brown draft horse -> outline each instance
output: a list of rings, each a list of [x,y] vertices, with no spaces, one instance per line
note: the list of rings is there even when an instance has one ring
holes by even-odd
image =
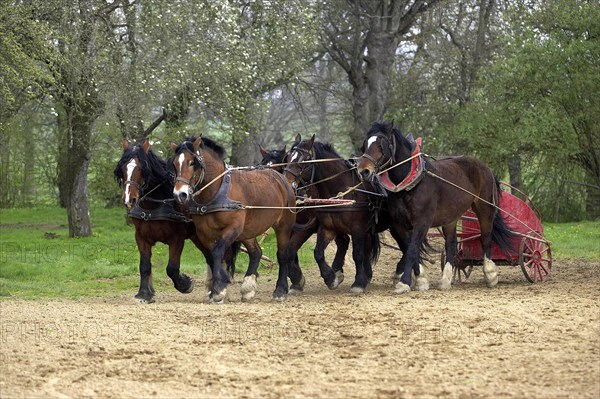
[[[488,203],[497,204],[500,193],[498,181],[489,168],[480,160],[466,156],[447,158],[432,163],[418,154],[418,149],[411,137],[404,137],[392,123],[374,123],[368,132],[362,146],[363,155],[359,159],[357,171],[364,180],[373,181],[376,177],[388,190],[388,209],[390,213],[392,233],[404,237],[403,258],[397,267],[396,276],[400,280],[395,287],[398,293],[410,291],[412,269],[418,277],[418,267],[420,259],[419,247],[426,238],[429,227],[441,227],[445,238],[446,262],[442,269],[441,289],[449,289],[451,285],[452,267],[457,249],[457,238],[456,227],[458,219],[470,208],[476,213],[481,229],[481,239],[484,256],[484,272],[486,285],[491,288],[498,283],[497,268],[490,258],[492,240],[503,249],[508,249],[511,234],[498,210]],[[406,177],[415,177],[412,182],[407,182]],[[406,162],[414,155],[417,161]],[[409,183],[406,188],[402,189],[403,183]],[[420,168],[423,173],[414,173]]]
[[[229,278],[220,267],[224,252],[234,241],[241,241],[248,250],[250,260],[248,269],[241,287],[242,299],[249,300],[255,295],[257,271],[262,252],[256,238],[273,226],[276,235],[278,250],[279,275],[273,297],[277,300],[285,299],[288,292],[288,268],[293,255],[289,247],[289,241],[295,221],[295,196],[292,188],[282,175],[273,170],[228,170],[221,157],[224,152],[223,148],[209,138],[193,137],[183,141],[179,146],[172,144],[176,154],[172,162],[177,175],[173,193],[177,202],[189,212],[196,227],[196,232],[203,246],[209,249],[208,263],[212,270],[212,289],[209,295],[212,302],[221,302],[225,300]]]
[[[115,178],[123,189],[122,200],[128,210],[128,215],[135,227],[135,239],[140,255],[139,271],[140,275],[140,287],[135,297],[142,302],[147,303],[153,302],[155,293],[152,282],[152,269],[151,265],[152,247],[159,241],[169,246],[169,259],[166,271],[178,292],[189,293],[193,288],[193,280],[180,272],[180,259],[186,239],[190,239],[200,250],[204,251],[197,237],[194,225],[178,210],[173,198],[173,177],[169,174],[166,162],[152,151],[148,139],[140,145],[131,146],[128,140],[123,140],[123,153],[114,170]],[[234,272],[234,252],[228,251],[227,261],[230,272]]]
[[[369,183],[365,182],[359,190],[355,190],[345,195],[343,199],[351,199],[355,201],[353,205],[330,208],[322,208],[310,210],[315,214],[318,221],[317,240],[314,253],[321,275],[326,285],[331,289],[337,288],[341,281],[342,273],[336,273],[326,262],[324,252],[330,241],[340,235],[350,235],[352,242],[352,254],[356,269],[356,275],[350,291],[356,293],[364,292],[372,277],[372,265],[376,262],[380,247],[378,232],[377,219],[377,213],[381,201]],[[312,198],[327,199],[335,197],[339,194],[360,183],[351,165],[347,162],[328,144],[315,141],[314,134],[310,139],[302,141],[299,135],[288,154],[288,163],[283,172],[288,180]],[[325,162],[311,162],[309,161],[328,160]]]
[[[318,221],[316,213],[312,210],[299,208],[296,217],[296,225],[307,226],[307,228],[295,229],[291,237],[292,247],[295,253],[294,262],[290,265],[289,276],[292,283],[290,287],[290,293],[302,292],[305,282],[298,260],[297,251],[312,235],[318,233]],[[339,234],[335,236],[336,249],[336,253],[332,264],[332,268],[338,278],[340,284],[344,279],[343,268],[347,251],[349,246],[350,240],[346,234]],[[259,147],[262,158],[260,165],[273,166],[273,169],[283,174],[284,169],[284,165],[287,161],[286,145],[280,150],[267,150],[260,146]],[[296,145],[302,140],[299,133],[294,144]]]

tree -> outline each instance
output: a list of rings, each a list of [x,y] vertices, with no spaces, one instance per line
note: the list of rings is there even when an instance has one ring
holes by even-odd
[[[387,109],[390,72],[396,59],[396,52],[401,41],[410,31],[419,16],[436,4],[439,0],[402,0],[394,1],[384,0],[370,1],[350,0],[344,1],[338,0],[323,4],[323,18],[322,43],[328,53],[347,73],[349,82],[352,88],[354,128],[351,134],[353,146],[358,149],[366,132],[373,122],[382,118]]]
[[[486,70],[486,76],[473,102],[460,113],[457,134],[464,141],[468,137],[473,152],[484,154],[490,163],[499,167],[516,152],[531,165],[526,178],[530,181],[541,181],[533,178],[541,174],[554,176],[557,182],[576,180],[582,170],[586,174],[584,184],[587,189],[587,218],[598,218],[600,211],[600,111],[594,104],[600,103],[600,39],[600,6],[595,2],[571,0],[545,2],[528,14],[515,14],[516,34],[506,38],[508,44],[497,64]],[[559,220],[560,205],[567,191],[562,184],[539,187],[538,191],[561,187],[545,196],[554,204],[554,219]],[[577,186],[568,190],[573,192],[581,189]]]

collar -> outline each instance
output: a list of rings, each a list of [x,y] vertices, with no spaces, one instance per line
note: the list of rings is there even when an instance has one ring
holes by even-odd
[[[422,155],[420,149],[422,142],[421,138],[419,136],[412,144],[413,149],[411,153],[412,160],[411,161],[411,168],[409,173],[399,184],[394,184],[391,180],[387,171],[380,175],[379,178],[380,182],[386,190],[396,193],[404,190],[408,191],[415,187],[420,181],[422,179],[425,163]]]

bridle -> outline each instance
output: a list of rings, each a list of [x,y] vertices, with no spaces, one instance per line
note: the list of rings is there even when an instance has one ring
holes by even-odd
[[[375,174],[389,166],[393,165],[395,162],[396,144],[396,140],[393,134],[391,136],[391,140],[387,135],[382,133],[378,133],[369,137],[369,138],[376,137],[381,140],[380,144],[379,144],[383,154],[379,161],[375,159],[368,154],[364,153],[358,158],[365,158],[371,162],[375,167]],[[383,161],[387,156],[387,161],[383,162]],[[384,142],[388,144],[384,146]]]
[[[189,187],[190,194],[194,193],[198,185],[201,184],[205,177],[206,165],[205,159],[199,148],[196,153],[185,147],[184,147],[182,148],[184,149],[177,154],[181,154],[184,151],[188,152],[192,154],[194,158],[193,166],[194,172],[190,180],[176,175],[175,182],[180,181],[188,185]],[[201,173],[198,179],[198,169]],[[194,184],[194,179],[196,181]]]
[[[147,187],[148,183],[147,179],[144,178],[144,182],[141,186],[137,181],[133,180],[127,180],[123,181],[123,191],[127,190],[127,185],[134,186],[138,191],[140,196],[142,198],[144,189]],[[141,164],[141,162],[137,156],[135,156],[139,164]],[[141,168],[141,165],[137,165],[136,164],[136,168],[139,167]],[[130,158],[134,160],[134,157]]]
[[[283,172],[286,172],[294,176],[294,180],[292,183],[292,187],[297,190],[305,186],[314,183],[315,173],[316,172],[314,163],[309,163],[305,165],[301,165],[299,171],[297,172],[293,170],[289,167],[293,164],[289,163],[284,169]],[[306,161],[311,161],[313,157],[312,149],[311,151],[301,148],[294,147],[290,151],[290,155],[295,151],[301,154],[298,160],[293,163],[300,164]],[[311,177],[308,181],[303,178],[304,173],[310,169],[311,169],[310,173]]]

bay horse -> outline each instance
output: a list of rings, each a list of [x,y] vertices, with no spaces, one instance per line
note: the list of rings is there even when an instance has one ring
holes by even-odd
[[[141,302],[146,303],[154,302],[154,292],[151,267],[152,248],[158,241],[169,246],[169,259],[166,270],[178,292],[188,293],[193,290],[193,280],[188,276],[180,272],[180,260],[186,238],[190,239],[201,251],[205,251],[197,237],[195,227],[188,218],[179,211],[173,199],[173,185],[174,177],[169,174],[166,162],[152,151],[149,141],[145,139],[141,145],[130,145],[129,140],[123,140],[123,153],[114,170],[114,176],[123,190],[121,199],[128,211],[128,216],[135,227],[135,238],[140,256],[139,268],[140,278],[139,292],[134,296]],[[237,249],[228,252],[227,263],[230,273],[234,273],[235,267],[234,259]]]
[[[317,229],[317,240],[314,255],[325,283],[331,289],[335,289],[341,282],[340,274],[330,267],[325,260],[324,251],[331,240],[341,235],[350,235],[352,242],[352,254],[356,267],[355,280],[351,287],[351,292],[356,293],[364,292],[372,277],[372,265],[378,258],[380,247],[379,237],[377,233],[377,211],[381,201],[374,195],[369,183],[363,183],[367,191],[355,190],[347,195],[343,195],[344,199],[353,199],[356,203],[333,208],[320,208],[311,210],[318,222]],[[353,170],[354,168],[337,153],[331,145],[315,141],[314,135],[308,140],[302,141],[299,134],[288,154],[288,163],[283,172],[288,180],[300,190],[304,190],[309,197],[324,199],[332,198],[360,182]],[[326,162],[310,163],[314,160],[327,160]]]
[[[269,169],[253,170],[228,169],[222,158],[225,149],[213,141],[202,137],[192,137],[183,141],[180,145],[172,144],[175,154],[173,164],[176,174],[176,179],[173,194],[180,205],[188,211],[196,227],[196,234],[201,242],[209,251],[208,263],[213,272],[212,287],[210,294],[210,302],[219,303],[226,299],[229,276],[219,268],[225,250],[235,241],[241,241],[245,246],[249,255],[249,265],[240,290],[243,300],[249,300],[255,295],[257,271],[262,252],[256,238],[273,226],[277,241],[277,256],[279,267],[279,273],[273,297],[276,300],[284,300],[288,292],[288,268],[293,256],[289,244],[290,238],[295,221],[295,195],[293,189],[281,174]]]
[[[292,247],[295,254],[294,261],[290,266],[289,274],[292,284],[290,287],[290,293],[294,292],[302,292],[305,282],[299,263],[297,252],[310,237],[318,232],[318,222],[316,213],[309,209],[304,209],[300,207],[297,212],[296,219],[296,226],[300,225],[306,227],[294,229],[291,239]],[[340,284],[344,279],[343,268],[347,251],[349,246],[350,240],[346,234],[339,234],[335,236],[336,249],[336,253],[332,264],[332,268],[338,278]],[[262,146],[258,146],[263,159],[258,164],[268,166],[274,165],[273,169],[283,174],[284,166],[287,160],[286,145],[281,149],[266,150]],[[301,141],[301,135],[296,135],[296,144]]]
[[[450,289],[453,266],[457,249],[456,223],[470,207],[477,216],[481,229],[481,240],[484,256],[484,279],[487,287],[494,287],[498,283],[497,267],[490,258],[492,240],[502,249],[510,248],[509,239],[512,234],[508,229],[501,215],[492,204],[497,205],[501,193],[498,180],[488,166],[478,159],[466,156],[444,158],[432,163],[421,154],[418,145],[411,137],[404,137],[392,122],[377,122],[372,125],[365,138],[361,149],[363,153],[358,160],[357,171],[363,180],[372,182],[376,179],[389,191],[387,200],[391,223],[390,230],[397,235],[405,237],[407,243],[403,259],[397,266],[396,276],[399,280],[395,292],[400,293],[411,290],[411,270],[416,271],[420,258],[419,249],[430,227],[441,227],[445,240],[446,262],[442,267],[441,289]]]

